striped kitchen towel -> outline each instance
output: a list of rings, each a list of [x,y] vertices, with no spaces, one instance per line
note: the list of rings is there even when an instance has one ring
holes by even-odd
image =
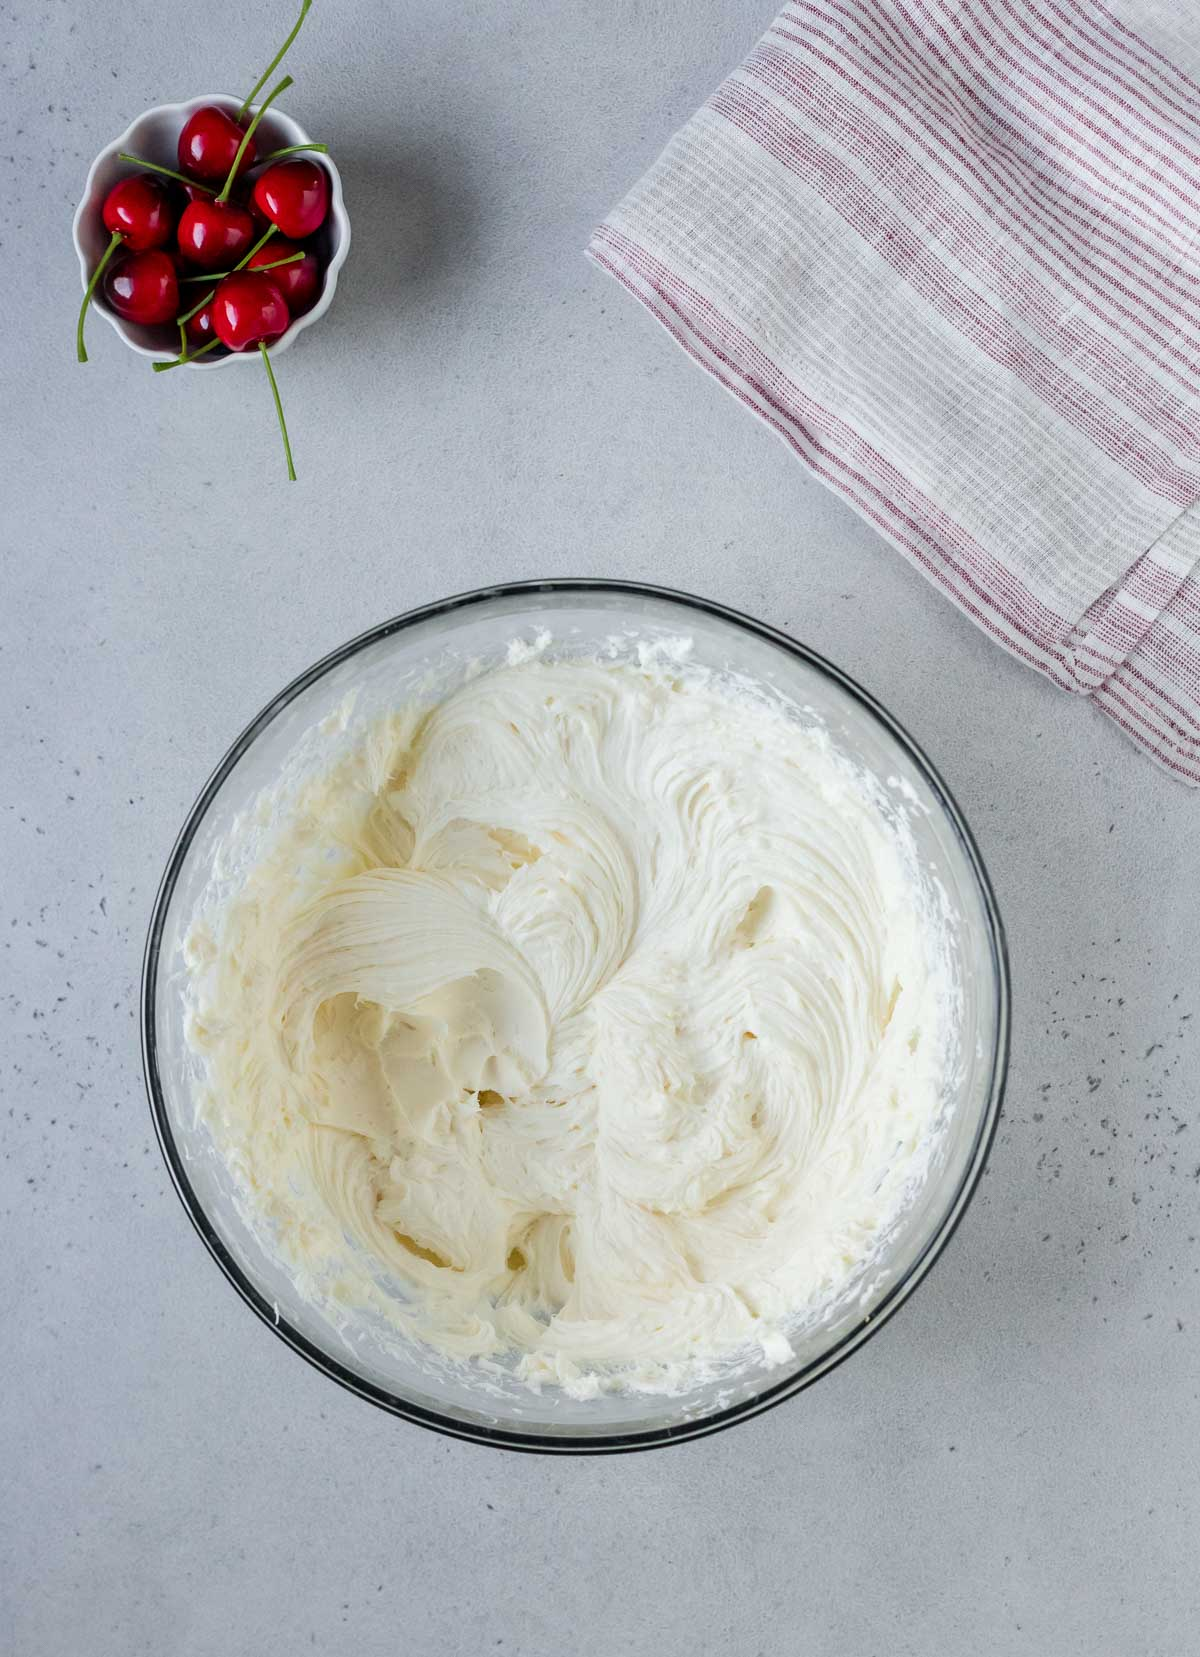
[[[785,7],[750,57],[675,136],[658,162],[595,233],[588,252],[632,291],[692,356],[762,418],[988,633],[1063,688],[1088,696],[1177,777],[1200,784],[1200,87],[1152,34],[1168,13],[1151,0],[800,0]]]

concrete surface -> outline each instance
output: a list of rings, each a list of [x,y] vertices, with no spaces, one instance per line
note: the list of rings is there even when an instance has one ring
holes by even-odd
[[[69,222],[90,156],[147,104],[250,81],[291,11],[212,0],[202,11],[24,0],[0,11],[4,189],[2,765],[0,1651],[23,1657],[292,1657],[304,1651],[531,1657],[805,1652],[806,1657],[1130,1657],[1197,1650],[1200,1441],[1200,857],[1196,797],[1150,766],[1112,726],[994,649],[580,256],[588,229],[766,24],[773,0],[405,3],[365,0],[316,7],[293,55],[290,108],[337,151],[356,238],[333,311],[279,366],[302,480],[288,486],[259,370],[156,378],[97,320],[88,369],[72,360],[78,287]],[[820,1386],[766,1417],[690,1447],[615,1459],[548,1462],[452,1443],[374,1412],[302,1364],[243,1308],[194,1238],[153,1147],[136,1046],[135,995],[144,926],[168,846],[201,780],[252,711],[318,654],[391,612],[494,579],[556,573],[638,576],[691,588],[754,612],[827,652],[892,707],[936,758],[976,829],[1011,933],[1017,1026],[1007,1112],[982,1192],[931,1280],[874,1342]]]

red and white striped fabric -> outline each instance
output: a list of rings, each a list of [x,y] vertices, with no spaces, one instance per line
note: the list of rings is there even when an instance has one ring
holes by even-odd
[[[752,54],[675,137],[654,167],[595,233],[588,251],[646,305],[678,341],[997,640],[1065,689],[1087,695],[1178,778],[1200,784],[1200,171],[1200,87],[1136,30],[1133,0],[1121,12],[1092,0],[800,0],[787,5]]]

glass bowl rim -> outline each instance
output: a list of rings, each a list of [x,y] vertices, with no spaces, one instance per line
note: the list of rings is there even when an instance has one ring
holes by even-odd
[[[1010,973],[1006,936],[991,882],[970,828],[947,785],[916,740],[869,692],[823,656],[777,629],[715,601],[679,590],[640,582],[594,578],[551,578],[501,583],[459,593],[389,618],[337,647],[293,679],[249,722],[216,766],[194,802],[174,843],[154,901],[144,953],[141,984],[141,1046],[145,1083],[156,1136],[173,1185],[196,1232],[241,1298],[276,1335],[328,1378],[389,1413],[451,1437],[502,1448],[540,1454],[599,1454],[643,1450],[703,1437],[771,1409],[830,1372],[867,1341],[910,1296],[949,1242],[980,1182],[997,1129],[1007,1075],[1010,1040]],[[202,821],[235,766],[269,724],[306,689],[365,649],[418,623],[497,600],[545,594],[653,598],[688,607],[773,644],[825,676],[876,720],[909,756],[940,804],[961,845],[981,896],[994,971],[995,1023],[988,1095],[963,1172],[942,1216],[903,1275],[862,1322],[797,1371],[748,1398],[693,1421],[600,1434],[542,1433],[461,1420],[408,1400],[361,1377],[299,1331],[257,1290],[214,1228],[189,1179],[169,1121],[159,1066],[155,1017],[162,938],[167,914],[186,857]]]

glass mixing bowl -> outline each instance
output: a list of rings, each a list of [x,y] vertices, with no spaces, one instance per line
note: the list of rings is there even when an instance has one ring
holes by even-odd
[[[987,874],[963,816],[930,762],[896,721],[852,680],[813,652],[773,629],[700,598],[626,582],[549,581],[502,586],[455,597],[386,622],[330,654],[290,684],[241,734],[199,795],[171,855],[153,911],[143,975],[143,1051],[149,1098],[162,1151],[184,1206],[209,1251],[249,1306],[289,1345],[334,1380],[388,1411],[457,1437],[536,1452],[594,1452],[648,1448],[709,1433],[761,1412],[809,1385],[860,1346],[911,1293],[947,1243],[979,1180],[1000,1111],[1008,1048],[1009,990],[1004,934]],[[679,1397],[620,1391],[580,1401],[553,1387],[536,1394],[514,1380],[479,1387],[468,1364],[448,1362],[368,1326],[339,1328],[300,1294],[290,1274],[242,1218],[231,1173],[196,1114],[193,1089],[202,1071],[185,1038],[187,976],[181,946],[202,894],[211,891],[217,849],[288,765],[322,767],[371,720],[411,692],[459,678],[467,662],[501,662],[512,639],[550,631],[557,652],[588,654],[618,633],[644,638],[690,636],[694,661],[774,687],[807,716],[820,718],[840,748],[903,796],[922,868],[935,871],[949,899],[951,955],[960,991],[960,1059],[932,1167],[894,1228],[868,1283],[829,1308],[828,1315],[793,1341],[795,1358],[779,1368],[752,1360]],[[348,723],[343,713],[351,691],[355,697]]]

